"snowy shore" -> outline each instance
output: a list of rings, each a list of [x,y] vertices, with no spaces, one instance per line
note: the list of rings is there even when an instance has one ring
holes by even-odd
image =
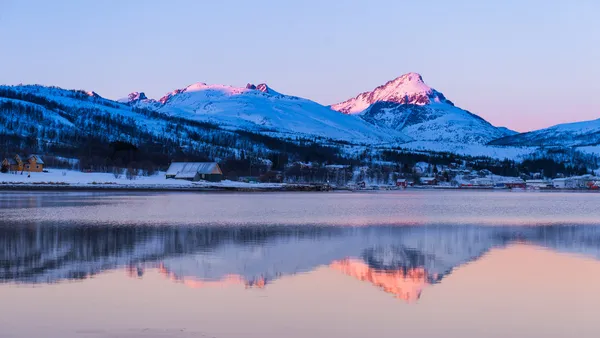
[[[319,186],[279,183],[248,183],[225,180],[220,182],[208,182],[204,181],[194,182],[182,180],[166,179],[163,171],[151,176],[139,176],[134,179],[128,179],[123,175],[117,177],[110,173],[87,173],[78,171],[54,169],[47,169],[48,172],[34,173],[13,174],[13,173],[0,174],[0,190],[109,190],[132,191],[312,191],[319,190]]]

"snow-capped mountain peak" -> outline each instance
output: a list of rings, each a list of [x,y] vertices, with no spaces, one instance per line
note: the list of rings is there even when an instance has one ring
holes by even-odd
[[[271,94],[278,95],[279,93],[270,88],[266,83],[262,83],[257,85],[251,84],[253,83],[248,83],[246,87],[246,89],[253,90],[257,90],[261,92]]]
[[[127,103],[125,104],[131,103],[135,103],[143,100],[147,100],[148,99],[144,92],[133,92],[129,94],[128,94],[127,98],[116,100],[121,103]]]
[[[87,91],[86,94],[91,97],[100,98],[101,98],[101,96],[95,92],[93,91]]]
[[[412,72],[400,76],[376,88],[372,91],[364,92],[355,97],[341,103],[332,105],[332,109],[348,114],[356,114],[362,112],[371,105],[377,102],[391,102],[403,104],[424,105],[435,103],[446,103],[452,105],[450,101],[445,98],[443,94],[428,86],[424,81],[421,75],[417,73]]]
[[[355,114],[364,120],[374,125],[399,131],[416,141],[428,141],[475,144],[484,144],[494,139],[513,134],[515,132],[495,127],[480,117],[456,106],[442,94],[426,84],[420,74],[414,72],[405,74],[384,84],[371,91],[362,93],[344,102],[331,106],[331,108],[345,114]]]

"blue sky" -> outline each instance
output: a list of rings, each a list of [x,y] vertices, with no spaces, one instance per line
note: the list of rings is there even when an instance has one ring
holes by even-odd
[[[157,98],[172,90],[196,82],[218,83],[242,86],[249,82],[265,82],[278,91],[308,98],[324,104],[339,102],[410,71],[421,73],[428,84],[442,92],[459,106],[478,114],[493,123],[524,131],[564,122],[600,118],[600,19],[600,2],[593,0],[553,1],[511,1],[442,0],[414,1],[395,0],[349,1],[310,0],[296,1],[208,1],[108,0],[100,1],[56,0],[50,1],[0,0],[0,84],[35,83],[95,91],[108,98],[120,98],[133,91],[144,91],[148,96]]]

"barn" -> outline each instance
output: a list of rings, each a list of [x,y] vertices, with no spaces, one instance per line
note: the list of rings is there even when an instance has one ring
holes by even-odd
[[[217,162],[172,162],[165,175],[167,179],[179,179],[193,181],[205,180],[206,181],[217,182],[222,180],[223,174]]]

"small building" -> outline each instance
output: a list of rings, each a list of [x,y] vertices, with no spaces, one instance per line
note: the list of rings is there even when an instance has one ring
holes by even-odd
[[[540,179],[534,179],[530,180],[527,180],[526,183],[526,187],[532,189],[543,189],[552,187],[552,183],[548,181]]]
[[[408,184],[406,179],[397,179],[396,182],[396,186],[401,188],[405,188],[409,185]]]
[[[425,185],[437,185],[438,182],[436,178],[434,177],[421,177],[420,179],[422,184]]]
[[[558,189],[571,189],[575,188],[575,181],[571,178],[557,178],[552,181],[553,183],[553,188]]]
[[[7,157],[9,158],[5,158],[2,162],[2,172],[16,172],[23,171],[23,163],[20,156],[16,154],[13,158]]]
[[[217,182],[222,180],[223,174],[217,162],[172,162],[165,175],[167,179],[179,179],[193,181],[203,180],[213,182]]]
[[[524,189],[526,188],[526,184],[523,180],[522,182],[515,181],[511,182],[507,182],[503,183],[504,187],[508,188],[509,189]]]
[[[487,177],[479,177],[471,180],[471,185],[477,187],[492,187],[494,186],[494,182],[491,178]]]
[[[30,172],[42,172],[44,167],[44,162],[40,156],[38,155],[29,155],[27,158],[26,162],[24,164],[24,170]]]

